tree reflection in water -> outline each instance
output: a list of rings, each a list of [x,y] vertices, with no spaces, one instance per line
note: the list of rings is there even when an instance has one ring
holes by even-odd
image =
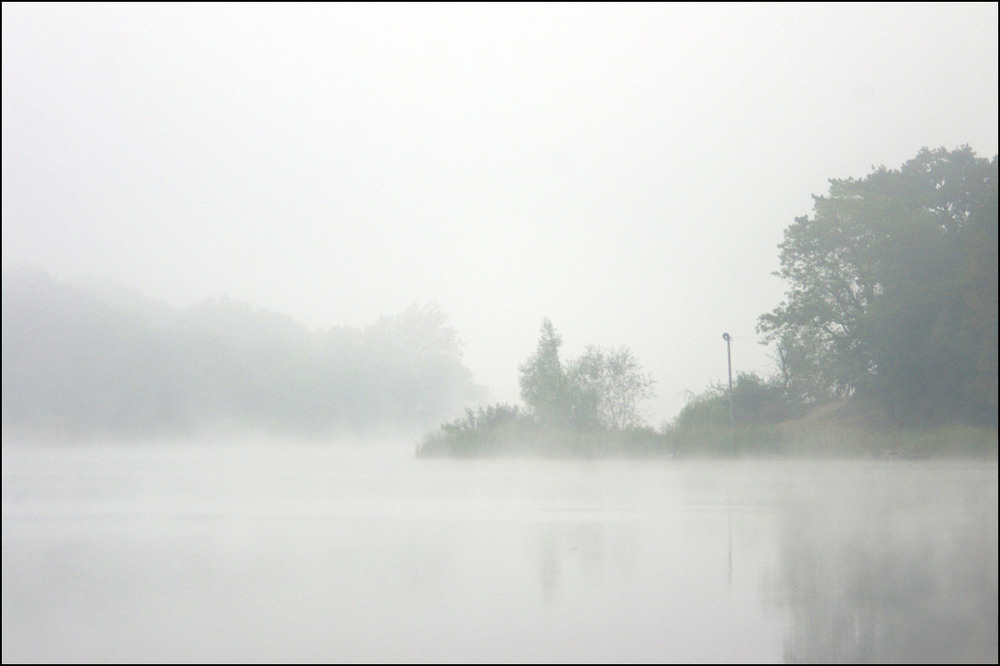
[[[780,569],[773,578],[775,597],[788,606],[792,622],[784,649],[786,662],[997,662],[998,585],[997,479],[995,466],[970,485],[968,469],[951,476],[948,469],[916,475],[917,481],[906,486],[892,482],[890,468],[883,474],[867,474],[828,487],[805,502],[790,503],[782,513]],[[910,468],[905,479],[915,480]]]

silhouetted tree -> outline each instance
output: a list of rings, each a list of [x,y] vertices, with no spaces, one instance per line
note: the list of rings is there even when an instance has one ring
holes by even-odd
[[[862,179],[831,180],[829,195],[814,197],[814,217],[800,216],[787,230],[780,246],[781,276],[791,284],[784,303],[759,319],[758,330],[780,345],[786,363],[787,377],[796,390],[814,399],[856,395],[878,398],[896,421],[941,421],[957,419],[997,423],[997,160],[979,159],[969,147],[954,150],[923,150],[897,170],[880,167]]]
[[[520,366],[520,381],[521,395],[526,405],[540,423],[549,426],[566,426],[571,422],[573,399],[570,385],[563,368],[559,355],[559,351],[562,341],[549,319],[544,319],[541,328],[540,338],[535,352]]]

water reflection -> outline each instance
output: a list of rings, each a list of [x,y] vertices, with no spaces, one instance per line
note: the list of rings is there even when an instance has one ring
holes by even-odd
[[[564,586],[596,588],[605,576],[623,577],[627,572],[627,562],[631,560],[628,551],[634,550],[636,538],[634,524],[616,524],[612,522],[574,522],[546,521],[536,526],[532,535],[533,546],[537,556],[540,589],[542,598],[548,606],[558,602]],[[608,549],[613,547],[617,556],[609,557]]]
[[[783,657],[790,662],[997,662],[998,593],[997,500],[996,469],[975,472],[968,469],[920,469],[896,465],[889,468],[857,471],[841,467],[846,479],[827,478],[822,493],[801,495],[782,504],[779,535],[781,546],[779,567],[769,586],[772,598],[790,612],[791,623]]]
[[[439,661],[578,662],[955,661],[997,661],[997,464],[753,463],[505,461],[433,461],[285,449],[234,459],[233,450],[3,451],[3,661]]]

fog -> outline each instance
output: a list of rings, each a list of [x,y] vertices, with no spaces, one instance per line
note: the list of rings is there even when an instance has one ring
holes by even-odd
[[[491,400],[518,402],[517,368],[534,347],[540,321],[548,316],[564,336],[568,357],[590,345],[628,345],[656,381],[657,399],[648,406],[653,425],[674,418],[689,396],[726,377],[722,331],[732,334],[734,368],[770,373],[772,361],[754,333],[757,317],[779,303],[785,287],[774,275],[782,232],[834,178],[860,177],[876,165],[897,166],[923,148],[968,146],[987,158],[997,153],[997,5],[463,5],[44,5],[3,3],[3,267],[35,266],[62,280],[90,274],[111,278],[178,309],[223,296],[290,317],[313,331],[342,326],[362,329],[414,305],[438,304],[462,343],[463,361]]]
[[[500,461],[416,460],[396,446],[348,448],[218,444],[214,446],[4,448],[3,465],[3,662],[319,661],[528,662],[997,662],[997,468],[995,462],[848,461],[844,462]]]
[[[998,38],[997,4],[2,4],[3,522],[3,662],[313,661],[742,662],[997,661],[996,209]],[[874,196],[884,263],[890,280],[863,285],[886,298],[846,311],[874,321],[862,342],[842,336],[843,359],[804,326],[795,383],[761,342],[756,323],[795,288],[776,277],[783,234],[832,183],[907,163],[912,168]],[[859,270],[849,255],[829,280],[855,286]],[[840,209],[830,205],[822,223],[840,228]],[[867,210],[849,242],[868,239]],[[725,392],[730,351],[736,383]]]

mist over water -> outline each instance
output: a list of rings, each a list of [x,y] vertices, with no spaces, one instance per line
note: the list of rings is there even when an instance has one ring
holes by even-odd
[[[832,4],[26,3],[2,2],[2,662],[821,662],[906,661],[997,662],[997,286],[998,4],[988,3]],[[806,462],[810,454],[867,459]]]
[[[130,447],[3,447],[3,661],[924,661],[997,661],[997,463],[991,462],[932,462],[416,460],[405,441],[380,447],[271,445],[232,441],[211,446],[195,443]]]

